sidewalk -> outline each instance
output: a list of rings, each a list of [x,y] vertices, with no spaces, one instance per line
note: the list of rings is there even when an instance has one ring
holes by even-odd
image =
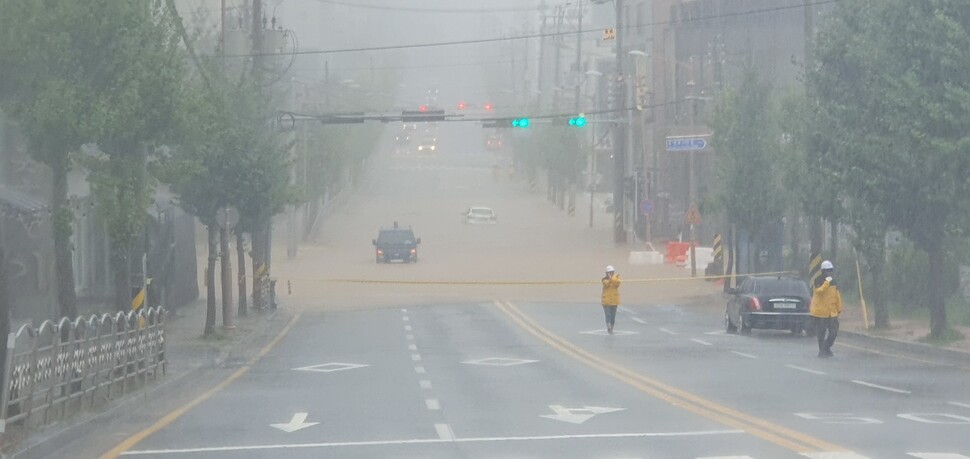
[[[221,313],[214,337],[202,338],[205,320],[206,302],[204,297],[167,315],[165,328],[167,364],[165,374],[154,383],[113,400],[109,400],[94,409],[88,409],[29,434],[27,438],[6,447],[0,456],[6,458],[36,458],[57,456],[59,451],[71,451],[70,456],[79,457],[96,456],[126,436],[145,428],[179,404],[172,401],[193,398],[211,387],[213,376],[221,376],[216,370],[230,366],[237,362],[244,362],[253,356],[283,328],[290,319],[292,312],[285,309],[285,300],[276,311],[250,313],[247,317],[237,318],[236,329],[228,332],[221,328]],[[96,432],[112,432],[111,435],[89,435]]]
[[[946,344],[929,344],[922,341],[931,333],[928,319],[897,319],[890,317],[890,327],[886,329],[877,329],[873,327],[874,317],[874,311],[869,310],[869,329],[866,328],[863,319],[861,305],[853,303],[846,303],[840,321],[840,332],[853,336],[878,341],[904,344],[916,350],[938,350],[956,352],[964,354],[970,359],[970,327],[950,325],[953,328],[969,338]]]

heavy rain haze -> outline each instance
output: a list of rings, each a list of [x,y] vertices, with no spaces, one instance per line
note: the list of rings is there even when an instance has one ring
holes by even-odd
[[[959,0],[230,0],[0,0],[0,334],[0,454],[4,457],[117,457],[684,458],[969,459],[970,367],[970,2]]]

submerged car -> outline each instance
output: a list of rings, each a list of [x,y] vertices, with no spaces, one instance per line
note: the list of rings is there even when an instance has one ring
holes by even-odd
[[[400,228],[396,226],[388,229],[383,228],[379,230],[378,237],[371,241],[375,248],[375,259],[377,263],[387,263],[396,260],[400,260],[406,263],[412,263],[417,262],[418,258],[417,247],[421,242],[421,238],[416,238],[411,228]]]
[[[737,288],[728,291],[732,296],[726,307],[724,319],[726,332],[748,334],[754,329],[788,330],[795,334],[811,330],[811,319],[809,313],[811,295],[807,283],[800,279],[789,277],[770,277],[759,276],[746,278]]]
[[[481,224],[486,223],[496,223],[497,219],[497,216],[491,208],[485,207],[471,207],[461,214],[463,223]]]

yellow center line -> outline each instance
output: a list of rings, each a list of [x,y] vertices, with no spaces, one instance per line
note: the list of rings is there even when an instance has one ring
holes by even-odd
[[[124,452],[129,450],[146,438],[166,427],[198,405],[220,392],[248,372],[255,363],[263,357],[284,338],[302,315],[296,314],[272,341],[262,348],[258,354],[215,386],[184,405],[168,413],[151,426],[127,438],[110,450],[101,455],[99,459],[115,459]]]
[[[609,375],[639,390],[673,405],[725,425],[743,430],[748,433],[782,447],[800,453],[819,451],[834,452],[848,449],[778,425],[769,421],[749,415],[647,377],[594,355],[547,330],[511,303],[495,301],[496,306],[517,324],[541,340],[560,351],[591,367]]]

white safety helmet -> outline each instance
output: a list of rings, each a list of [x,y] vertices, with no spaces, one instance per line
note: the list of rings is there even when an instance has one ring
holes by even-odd
[[[606,268],[606,272],[615,272],[614,267],[612,265],[608,265]]]
[[[834,269],[834,266],[831,261],[826,260],[821,263],[821,269],[824,270],[830,270]]]

